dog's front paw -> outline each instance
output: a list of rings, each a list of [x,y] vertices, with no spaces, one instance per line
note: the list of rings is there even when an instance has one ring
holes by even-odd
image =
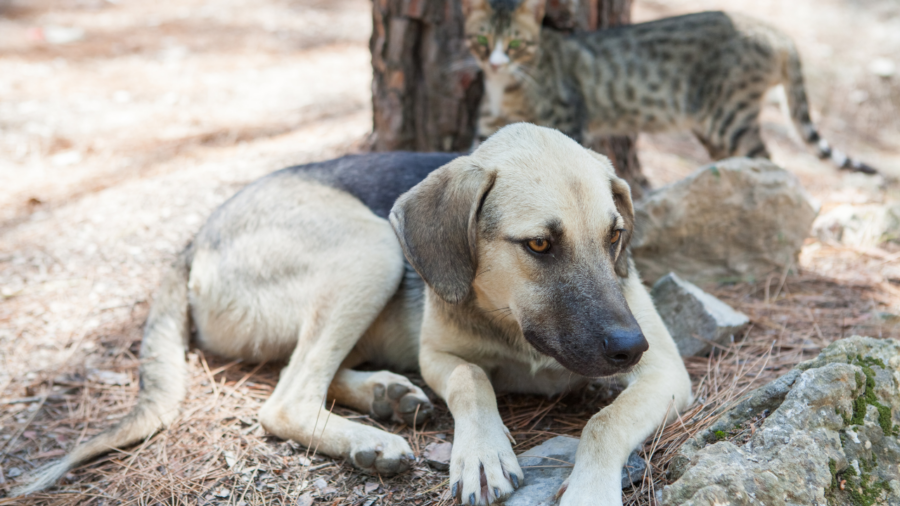
[[[622,506],[621,482],[613,481],[610,486],[602,479],[588,479],[578,475],[577,470],[563,482],[556,494],[559,506]]]
[[[415,461],[415,457],[406,440],[399,436],[366,426],[364,433],[355,438],[350,451],[350,460],[363,471],[374,474],[391,475],[407,471]]]
[[[491,504],[511,494],[523,481],[523,474],[509,441],[509,431],[498,421],[498,427],[480,427],[476,430],[460,432],[455,436],[451,454],[450,479],[452,496],[461,502],[470,506]]]

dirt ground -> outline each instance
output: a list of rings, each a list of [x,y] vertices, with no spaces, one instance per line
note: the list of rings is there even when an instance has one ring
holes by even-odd
[[[286,165],[324,159],[361,149],[370,128],[370,3],[363,0],[160,0],[150,3],[127,0],[0,0],[0,504],[344,504],[448,504],[446,475],[420,462],[412,472],[392,480],[360,474],[346,464],[264,434],[255,415],[277,379],[279,365],[228,363],[194,350],[190,354],[191,386],[182,416],[172,427],[135,448],[117,452],[73,471],[58,488],[26,500],[3,498],[30,471],[120,419],[134,402],[140,332],[158,276],[213,208],[251,180]],[[725,6],[766,19],[795,37],[803,57],[815,120],[832,144],[884,170],[885,178],[840,173],[808,153],[774,103],[764,111],[764,134],[775,161],[795,173],[825,211],[838,205],[900,201],[900,75],[881,77],[876,71],[886,57],[900,67],[900,4],[891,0],[731,0],[636,0],[636,21]],[[752,318],[753,326],[741,342],[712,359],[689,359],[699,404],[684,417],[697,425],[739,393],[780,374],[833,340],[856,333],[882,337],[899,337],[900,289],[896,275],[900,246],[841,247],[808,239],[795,273],[747,283],[705,287]],[[605,401],[603,388],[561,398],[501,396],[501,412],[523,451],[554,434],[576,434]],[[641,136],[640,159],[655,186],[678,180],[709,160],[698,143],[685,134]],[[627,492],[631,504],[651,504],[664,478],[664,461],[686,434],[669,427],[644,448],[654,467],[642,484]],[[419,455],[428,442],[452,439],[452,423],[440,402],[436,419],[417,432],[399,425],[385,428],[406,435]],[[377,422],[337,407],[334,411],[373,425]]]

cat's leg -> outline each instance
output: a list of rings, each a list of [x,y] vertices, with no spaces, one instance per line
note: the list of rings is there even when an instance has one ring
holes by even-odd
[[[369,413],[378,419],[387,419],[413,426],[420,425],[429,419],[433,410],[432,404],[422,389],[416,386],[405,376],[384,370],[371,372],[342,368],[336,374],[328,390],[328,397],[340,404],[364,413]]]
[[[759,118],[759,107],[746,105],[742,102],[736,105],[728,105],[733,109],[723,113],[718,113],[701,128],[695,128],[693,132],[707,150],[712,160],[718,160],[730,157],[741,156],[753,158],[771,158],[762,139]]]
[[[739,156],[751,158],[770,158],[769,152],[766,148],[761,135],[761,128],[759,120],[759,108],[753,108],[738,117],[738,120],[727,129],[726,136],[728,156]]]

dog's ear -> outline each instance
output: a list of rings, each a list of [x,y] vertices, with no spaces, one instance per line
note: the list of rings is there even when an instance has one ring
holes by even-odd
[[[628,254],[626,250],[634,233],[634,208],[629,184],[623,179],[618,177],[610,160],[605,156],[590,150],[588,150],[604,167],[610,179],[612,196],[616,207],[624,222],[624,229],[620,238],[621,244],[615,264],[615,271],[617,275],[624,278],[628,276]]]
[[[447,302],[458,303],[467,297],[476,273],[477,261],[476,249],[478,213],[495,180],[496,174],[480,168],[468,157],[460,157],[433,172],[424,180],[400,197],[394,204],[389,218],[408,261],[434,292]]]

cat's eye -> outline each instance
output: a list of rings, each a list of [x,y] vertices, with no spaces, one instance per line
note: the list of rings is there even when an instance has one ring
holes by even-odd
[[[616,244],[619,240],[621,235],[621,231],[619,230],[615,230],[612,234],[610,238],[610,244]]]
[[[532,251],[536,253],[548,253],[550,249],[551,245],[550,241],[545,239],[532,239],[527,242],[527,247]]]
[[[511,41],[510,40],[509,45],[508,44],[509,49],[515,49],[521,46],[521,42],[519,39],[515,39]]]
[[[477,42],[481,45],[486,46],[488,45],[488,40],[486,36],[480,35],[476,37]]]

